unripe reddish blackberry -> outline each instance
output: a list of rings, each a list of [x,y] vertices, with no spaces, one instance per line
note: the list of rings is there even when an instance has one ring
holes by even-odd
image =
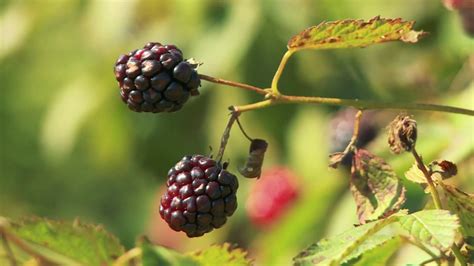
[[[246,203],[247,214],[253,223],[264,228],[274,223],[293,205],[299,194],[299,189],[296,175],[286,167],[274,167],[274,168],[264,171],[259,179],[253,185]]]
[[[121,97],[131,110],[138,112],[173,112],[182,108],[183,104],[187,101],[189,97],[199,95],[198,87],[200,86],[200,79],[194,65],[184,60],[182,52],[175,45],[165,45],[155,42],[150,42],[141,49],[133,51],[126,55],[121,55],[116,62],[114,70],[116,79],[119,84]]]
[[[168,171],[167,190],[161,199],[161,203],[159,211],[161,216],[169,225],[174,231],[182,231],[186,233],[188,237],[197,237],[209,232],[224,225],[228,217],[232,215],[237,207],[237,203],[236,192],[238,188],[238,182],[237,177],[226,170],[214,160],[202,155],[195,155],[193,156],[186,156],[181,160],[172,168]]]

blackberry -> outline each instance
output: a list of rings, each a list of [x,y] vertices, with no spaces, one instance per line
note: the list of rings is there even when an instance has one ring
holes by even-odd
[[[184,103],[192,96],[199,95],[198,87],[200,86],[200,79],[194,65],[191,64],[183,59],[182,51],[173,45],[165,45],[155,42],[150,42],[141,49],[133,51],[126,55],[121,55],[116,62],[114,70],[116,79],[119,84],[121,97],[131,110],[138,112],[151,112],[155,113],[166,112],[173,112],[181,109]]]
[[[185,156],[172,168],[168,171],[167,189],[166,193],[162,196],[159,211],[161,216],[169,225],[174,231],[182,231],[186,233],[188,237],[197,237],[209,232],[224,225],[228,217],[232,215],[237,207],[237,203],[236,192],[238,188],[238,182],[237,177],[226,170],[214,160],[202,155],[196,155],[192,156]]]

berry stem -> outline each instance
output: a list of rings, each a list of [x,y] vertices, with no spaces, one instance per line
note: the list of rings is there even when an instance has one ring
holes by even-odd
[[[278,82],[282,74],[288,60],[294,52],[294,50],[288,50],[283,56],[281,60],[278,68],[272,80],[271,88],[274,95],[279,95],[280,93],[278,89]]]
[[[431,177],[431,174],[425,166],[421,156],[417,153],[415,148],[413,148],[412,153],[416,161],[418,167],[423,173],[427,181],[428,186],[436,209],[442,209],[441,201],[437,190]],[[461,253],[459,248],[455,242],[451,247],[451,249],[454,255],[461,265],[467,265],[462,254]]]
[[[404,110],[432,111],[461,114],[472,116],[474,116],[474,110],[442,105],[418,103],[409,103],[387,102],[352,99],[329,98],[321,97],[295,96],[285,95],[279,94],[281,95],[273,95],[272,99],[259,102],[247,105],[240,106],[236,106],[235,109],[241,112],[265,108],[277,104],[293,104],[297,103],[316,104],[322,104],[342,106],[350,106],[361,110],[372,109],[381,109]]]
[[[422,171],[424,175],[431,193],[432,198],[436,209],[442,209],[442,207],[439,195],[437,190],[431,177],[431,175],[424,164],[422,159],[420,155],[417,153],[415,148],[412,148],[412,153],[416,161],[417,165],[418,168]]]
[[[286,103],[287,104],[297,104],[301,103],[312,104],[323,104],[341,106],[350,106],[361,110],[370,109],[381,109],[404,110],[432,111],[467,115],[474,116],[474,110],[449,106],[432,104],[416,103],[385,102],[365,100],[318,97],[283,95],[275,87],[281,74],[278,70],[272,83],[272,92],[262,88],[242,83],[222,79],[200,74],[200,78],[207,81],[228,86],[239,88],[255,92],[262,95],[269,96],[271,98],[258,102],[241,106],[235,106],[234,109],[240,113],[253,110],[265,108],[273,105]],[[292,52],[288,51],[283,58],[281,63],[279,69],[283,67],[288,59]]]
[[[199,75],[200,79],[208,81],[214,83],[226,85],[228,86],[240,88],[248,90],[253,91],[259,94],[264,95],[268,94],[264,89],[250,85],[232,81],[226,80],[220,78],[216,78],[211,76],[200,74]]]
[[[233,125],[240,113],[235,111],[232,107],[230,107],[231,111],[232,111],[230,117],[223,134],[221,140],[220,147],[218,153],[216,157],[216,161],[220,164],[222,160],[227,143],[230,136],[230,132]]]

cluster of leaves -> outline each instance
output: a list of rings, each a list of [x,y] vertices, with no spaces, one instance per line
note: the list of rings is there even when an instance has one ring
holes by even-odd
[[[434,162],[427,167],[416,162],[406,175],[407,179],[431,189],[432,185],[441,190],[446,199],[446,209],[424,210],[409,214],[406,210],[400,210],[405,200],[405,189],[400,179],[383,159],[365,150],[352,147],[353,142],[345,151],[332,157],[331,165],[336,167],[339,159],[349,152],[354,152],[350,185],[351,191],[357,206],[357,212],[360,224],[331,239],[324,239],[306,249],[294,258],[294,263],[298,265],[379,265],[385,263],[399,248],[405,242],[413,243],[427,250],[439,260],[450,259],[450,249],[457,246],[457,236],[461,233],[467,251],[469,252],[474,238],[474,196],[445,183],[444,180],[454,175],[453,164],[442,162]],[[4,252],[0,258],[0,262],[4,263],[32,265],[247,265],[251,263],[247,258],[246,252],[233,248],[228,244],[216,245],[200,251],[187,254],[183,254],[152,244],[145,239],[138,240],[135,248],[126,251],[117,238],[105,231],[102,227],[94,226],[75,221],[71,223],[53,221],[39,218],[16,221],[0,219],[0,232],[3,239]],[[346,20],[324,23],[307,29],[292,38],[287,44],[290,52],[306,49],[325,49],[359,47],[390,41],[416,42],[425,33],[412,30],[413,22],[407,22],[400,19],[383,19],[376,17],[366,22],[359,20]],[[438,249],[440,254],[434,254],[427,246]],[[435,181],[430,184],[430,177]]]
[[[245,251],[233,247],[227,243],[220,245],[214,245],[203,250],[187,254],[181,254],[175,251],[159,246],[154,246],[145,238],[138,239],[136,247],[126,252],[124,248],[116,237],[108,232],[102,227],[83,223],[78,220],[71,222],[63,222],[50,220],[42,218],[30,218],[17,221],[12,221],[5,218],[0,218],[0,234],[3,238],[5,252],[0,255],[0,265],[6,265],[10,262],[14,265],[59,265],[72,265],[76,266],[85,265],[187,265],[197,266],[216,265],[246,265],[250,264]]]
[[[350,188],[356,204],[360,225],[331,239],[324,239],[304,250],[293,261],[298,265],[341,265],[377,265],[385,263],[401,245],[401,240],[413,242],[425,249],[427,245],[440,250],[440,256],[430,252],[434,260],[440,261],[448,258],[444,255],[452,248],[459,261],[464,265],[466,260],[460,252],[456,242],[458,231],[462,232],[467,253],[471,254],[474,221],[473,212],[474,196],[463,192],[456,188],[443,183],[443,180],[456,174],[455,165],[446,161],[430,163],[430,166],[439,166],[437,170],[420,164],[421,158],[415,152],[416,132],[416,122],[407,116],[399,116],[392,122],[389,141],[392,151],[399,154],[402,150],[413,152],[416,160],[415,164],[407,173],[407,179],[425,186],[435,186],[442,189],[447,199],[447,209],[425,210],[409,214],[400,208],[405,201],[405,187],[390,166],[381,158],[364,149],[358,149],[353,145],[357,135],[357,127],[354,133],[354,139],[344,151],[331,155],[330,166],[336,168],[344,156],[350,152],[354,152],[350,183]],[[290,40],[288,46],[291,51],[309,48],[325,49],[355,47],[364,47],[371,44],[396,40],[413,43],[425,33],[412,31],[413,22],[405,22],[399,19],[381,19],[377,17],[367,22],[361,21],[341,21],[326,23],[307,29]],[[431,184],[436,172],[443,177]],[[435,199],[439,197],[436,191],[430,191]],[[360,115],[355,118],[360,119]]]

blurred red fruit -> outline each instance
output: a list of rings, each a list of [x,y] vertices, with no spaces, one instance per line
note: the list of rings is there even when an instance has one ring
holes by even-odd
[[[251,189],[246,205],[247,213],[253,223],[259,226],[264,227],[274,223],[289,209],[290,209],[297,197],[299,191],[297,182],[297,176],[287,168],[283,167],[275,167],[263,172],[260,179],[256,181]]]
[[[465,32],[472,36],[474,36],[474,0],[443,0],[443,2],[446,7],[447,8],[451,10],[457,10],[461,20]]]
[[[447,8],[451,10],[459,9],[463,3],[464,0],[443,0],[443,3],[446,7]]]

